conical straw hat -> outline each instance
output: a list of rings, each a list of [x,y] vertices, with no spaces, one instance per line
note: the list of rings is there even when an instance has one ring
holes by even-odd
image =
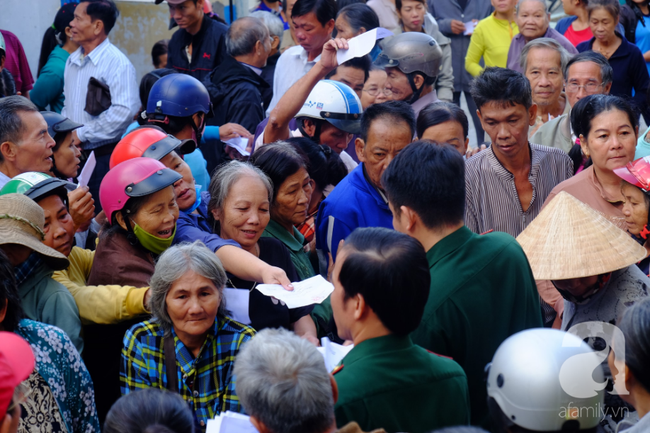
[[[540,280],[560,280],[598,275],[627,267],[645,258],[647,253],[645,248],[637,243],[629,234],[620,229],[599,213],[563,190],[550,202],[517,238],[530,263],[535,279]]]

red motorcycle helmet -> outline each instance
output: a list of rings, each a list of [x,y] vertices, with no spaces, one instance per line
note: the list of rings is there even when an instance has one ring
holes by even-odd
[[[118,143],[112,153],[109,164],[110,169],[127,160],[138,157],[145,157],[154,159],[159,161],[168,154],[175,150],[182,155],[190,153],[196,149],[196,143],[193,139],[180,140],[166,133],[160,128],[156,126],[144,126],[135,129],[122,138]]]

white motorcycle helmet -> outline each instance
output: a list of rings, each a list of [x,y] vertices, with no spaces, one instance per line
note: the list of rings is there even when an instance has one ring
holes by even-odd
[[[360,122],[362,111],[362,106],[359,98],[355,92],[348,86],[342,83],[331,80],[321,80],[315,85],[301,109],[295,117],[297,118],[306,117],[315,119],[324,120],[341,130],[353,134],[358,134],[360,131]]]
[[[575,335],[557,330],[538,328],[520,332],[509,337],[499,346],[490,365],[487,381],[488,402],[492,416],[501,429],[515,425],[530,431],[551,432],[577,432],[597,427],[603,413],[604,389],[604,376],[600,358],[588,345]]]

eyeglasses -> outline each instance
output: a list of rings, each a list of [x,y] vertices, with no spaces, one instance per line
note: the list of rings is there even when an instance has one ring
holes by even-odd
[[[583,88],[587,93],[591,93],[595,92],[604,85],[601,83],[590,82],[584,85],[580,85],[576,83],[566,83],[566,92],[576,93],[579,89]]]
[[[382,89],[375,89],[370,90],[362,89],[364,90],[362,91],[367,93],[371,96],[375,97],[381,92],[388,97],[392,95],[392,91],[391,90],[386,88]]]

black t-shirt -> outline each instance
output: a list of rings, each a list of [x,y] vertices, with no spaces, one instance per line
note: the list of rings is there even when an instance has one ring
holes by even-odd
[[[240,279],[228,273],[228,279],[227,286],[244,290],[250,290],[249,313],[252,327],[259,331],[265,328],[285,328],[291,330],[291,325],[302,317],[311,313],[314,305],[291,309],[280,302],[262,294],[259,290],[251,290],[256,283]],[[267,237],[261,237],[258,242],[260,253],[259,259],[270,265],[281,268],[285,271],[290,281],[294,282],[300,280],[291,259],[289,251],[279,240]]]

